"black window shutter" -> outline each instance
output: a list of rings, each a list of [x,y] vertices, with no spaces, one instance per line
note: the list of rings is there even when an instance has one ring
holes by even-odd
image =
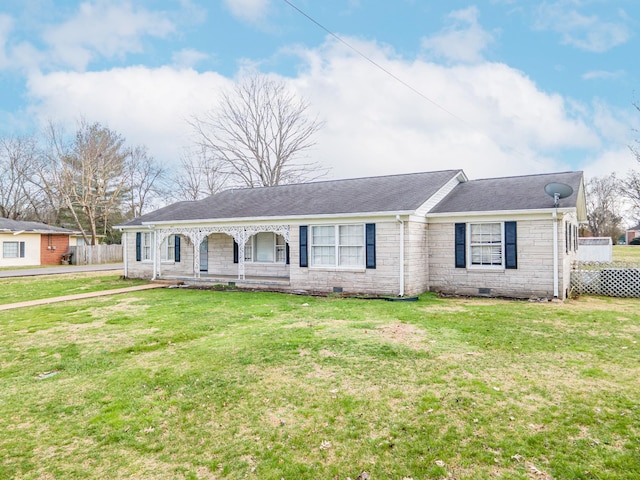
[[[366,268],[371,269],[376,269],[376,224],[366,224]]]
[[[233,263],[239,263],[239,247],[238,243],[234,240],[233,245]]]
[[[142,233],[140,232],[136,232],[136,261],[141,261],[141,239]]]
[[[286,260],[286,264],[290,264],[290,250],[289,245],[290,244],[286,243],[285,248]]]
[[[175,262],[180,262],[180,245],[181,245],[180,241],[180,237],[178,235],[174,235],[174,258]]]
[[[308,267],[308,226],[299,226],[299,247],[300,251],[299,266],[302,267]]]
[[[466,268],[466,223],[455,223],[455,268]]]
[[[20,242],[19,245],[19,254],[20,258],[24,258],[25,256],[25,242]]]
[[[505,267],[508,269],[517,269],[517,222],[513,221],[509,222],[505,222]]]

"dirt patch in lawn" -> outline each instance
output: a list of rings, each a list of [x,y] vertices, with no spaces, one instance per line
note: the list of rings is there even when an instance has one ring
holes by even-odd
[[[99,319],[104,319],[109,317],[115,313],[125,313],[135,315],[145,311],[149,308],[150,304],[144,304],[134,305],[135,302],[141,301],[140,297],[119,297],[117,302],[115,304],[111,305],[98,306],[89,310],[94,318]],[[114,297],[104,297],[100,300],[107,302]],[[92,299],[90,300],[94,301],[97,299]]]
[[[428,349],[428,344],[425,343],[426,334],[425,331],[411,324],[403,323],[393,323],[393,324],[381,326],[370,332],[380,334],[384,340],[418,350],[424,350]]]

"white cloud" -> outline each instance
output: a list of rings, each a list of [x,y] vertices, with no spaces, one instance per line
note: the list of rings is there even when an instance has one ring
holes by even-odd
[[[605,176],[615,171],[620,177],[624,176],[631,170],[638,170],[639,166],[628,147],[622,146],[617,147],[600,151],[592,158],[588,159],[584,167],[585,176],[589,179],[598,176]]]
[[[76,16],[62,24],[47,28],[43,36],[45,41],[52,49],[54,62],[82,70],[98,55],[109,58],[122,57],[126,54],[141,52],[143,48],[142,38],[146,36],[163,37],[174,31],[174,25],[162,14],[149,11],[142,8],[134,8],[130,2],[113,3],[106,0],[98,0],[94,2],[85,2],[81,4]]]
[[[455,62],[476,63],[482,61],[482,53],[493,40],[493,36],[481,27],[478,22],[479,12],[477,7],[472,6],[465,9],[454,11],[449,14],[450,25],[438,33],[422,39],[422,47],[436,57],[441,57]]]
[[[501,64],[484,64],[449,68],[426,62],[412,62],[396,59],[392,56],[376,61],[399,77],[406,80],[434,101],[464,120],[458,120],[417,95],[368,63],[335,43],[326,49],[307,52],[311,69],[298,79],[302,93],[312,101],[326,122],[317,150],[317,159],[331,165],[337,176],[419,171],[455,167],[464,168],[472,177],[537,172],[569,168],[561,158],[552,159],[557,151],[569,148],[598,148],[599,138],[583,121],[572,118],[569,106],[560,96],[546,94],[537,89],[534,83],[520,72]],[[367,52],[376,46],[349,39],[359,50]]]
[[[5,14],[0,14],[0,70],[9,69],[22,69],[26,71],[34,71],[46,57],[31,44],[27,42],[11,42],[10,40],[15,28],[16,24],[15,20],[10,16]]]
[[[285,79],[311,103],[313,113],[326,122],[310,159],[331,168],[330,177],[336,178],[456,168],[462,168],[473,178],[565,170],[577,168],[564,158],[567,151],[574,157],[589,151],[595,165],[600,154],[619,147],[611,147],[608,142],[621,142],[614,132],[619,126],[614,121],[619,112],[610,112],[605,108],[570,103],[560,96],[543,92],[524,74],[503,64],[485,63],[448,67],[419,60],[399,58],[391,49],[369,42],[347,39],[355,47],[459,118],[454,117],[413,92],[337,42],[328,41],[318,49],[299,50],[306,67],[295,79]],[[231,80],[214,72],[199,73],[191,69],[131,67],[91,73],[63,72],[31,76],[28,87],[33,103],[32,114],[41,119],[59,119],[73,128],[81,115],[92,121],[100,121],[119,131],[133,144],[146,144],[157,159],[176,164],[181,147],[189,144],[191,131],[185,120],[216,104],[219,89],[230,85]],[[592,117],[594,110],[599,112],[597,123]]]
[[[562,35],[562,43],[584,50],[594,52],[603,52],[627,42],[631,37],[631,33],[626,23],[626,15],[620,11],[618,22],[604,20],[596,15],[584,15],[573,7],[581,5],[573,1],[563,0],[553,3],[543,3],[538,9],[534,27],[541,30],[552,30]]]
[[[32,76],[27,87],[34,102],[32,113],[43,123],[51,119],[60,122],[70,130],[75,128],[77,120],[83,116],[90,121],[98,121],[121,133],[131,145],[145,144],[156,158],[170,164],[177,162],[182,147],[189,144],[190,129],[187,124],[188,119],[215,104],[218,92],[231,82],[217,73],[201,73],[188,69],[130,67],[98,72],[62,72]]]
[[[173,65],[180,69],[187,68],[191,68],[195,67],[198,63],[202,62],[208,59],[209,55],[199,51],[192,49],[185,49],[175,52],[172,56],[172,61]]]
[[[582,78],[586,80],[603,80],[620,78],[624,76],[625,74],[624,70],[611,71],[599,70],[593,70],[595,71],[590,71],[583,74]]]
[[[7,40],[11,31],[13,27],[13,19],[8,15],[4,14],[0,14],[0,69],[6,68],[9,62],[6,50],[7,48]]]
[[[264,20],[267,14],[270,3],[270,0],[223,0],[232,15],[241,20],[256,24]]]

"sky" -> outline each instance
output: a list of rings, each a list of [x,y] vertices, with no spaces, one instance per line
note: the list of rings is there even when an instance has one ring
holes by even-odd
[[[344,178],[462,168],[471,179],[583,169],[587,178],[640,168],[628,147],[640,138],[640,74],[640,1],[636,0],[449,0],[84,0],[0,0],[0,137],[38,133],[50,120],[72,131],[81,119],[100,123],[122,134],[130,145],[145,145],[158,161],[170,167],[178,166],[180,155],[196,141],[189,121],[215,109],[221,93],[247,74],[264,73],[279,79],[309,103],[309,114],[324,123],[306,159],[329,169],[326,178]]]

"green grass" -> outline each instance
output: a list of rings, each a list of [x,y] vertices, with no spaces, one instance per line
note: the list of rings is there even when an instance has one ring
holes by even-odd
[[[640,246],[632,245],[613,245],[613,259],[615,262],[636,263],[640,264]]]
[[[0,305],[38,299],[120,288],[148,283],[141,280],[124,280],[110,272],[105,272],[101,275],[94,273],[80,273],[57,275],[46,275],[35,278],[29,277],[0,278]]]
[[[437,478],[476,479],[640,479],[640,318],[637,300],[583,298],[562,304],[438,298],[427,294],[414,303],[307,297],[267,293],[165,289],[3,312],[0,325],[0,478],[31,479],[49,478],[306,479],[353,479],[366,470],[372,479]]]

